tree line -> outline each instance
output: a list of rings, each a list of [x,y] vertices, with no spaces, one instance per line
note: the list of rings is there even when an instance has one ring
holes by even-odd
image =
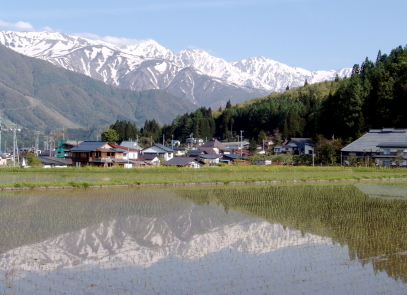
[[[233,105],[228,101],[225,107],[214,111],[209,108],[202,107],[192,112],[177,116],[170,125],[159,126],[155,120],[146,120],[144,127],[138,131],[135,125],[130,126],[118,121],[110,127],[118,131],[121,141],[129,137],[140,136],[151,142],[174,139],[184,141],[191,136],[206,139],[216,137],[223,140],[237,141],[242,129],[245,138],[249,138],[258,143],[268,137],[273,137],[277,142],[294,137],[310,137],[322,142],[323,138],[336,138],[335,149],[339,150],[341,140],[349,142],[359,137],[371,128],[394,127],[402,127],[407,128],[407,116],[405,112],[407,105],[407,47],[399,46],[388,55],[379,52],[375,61],[370,61],[367,57],[361,65],[354,64],[351,76],[341,79],[337,76],[334,80],[311,84],[305,81],[304,86],[286,90],[282,93],[272,93],[266,97],[256,99]],[[133,131],[125,132],[126,128]]]

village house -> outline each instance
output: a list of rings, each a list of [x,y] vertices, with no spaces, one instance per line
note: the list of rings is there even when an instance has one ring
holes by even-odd
[[[272,160],[263,159],[259,159],[254,161],[256,165],[272,165]]]
[[[191,168],[200,168],[204,164],[203,161],[200,160],[195,158],[187,157],[175,157],[171,159],[162,164],[162,165],[167,166],[188,167]]]
[[[274,148],[274,154],[292,153],[295,154],[302,155],[306,154],[311,155],[313,154],[313,143],[311,139],[309,138],[291,138],[291,139],[287,141],[280,145],[275,145]]]
[[[356,158],[358,162],[367,163],[373,159],[378,166],[382,162],[383,165],[390,165],[392,161],[389,159],[396,156],[398,150],[406,150],[403,146],[407,141],[407,129],[385,128],[381,129],[370,129],[368,133],[359,138],[348,145],[341,149],[341,164],[350,164],[350,157]]]
[[[207,154],[212,154],[221,155],[230,153],[230,149],[222,143],[219,141],[215,139],[213,139],[200,146],[199,149],[203,151]]]
[[[186,154],[186,152],[187,152],[185,147],[177,147],[176,146],[172,147],[172,148],[174,152],[174,156],[182,156]]]
[[[6,155],[5,154],[0,152],[0,166],[7,165],[7,159],[8,159]]]
[[[141,149],[141,154],[140,158],[145,155],[153,155],[159,158],[163,158],[166,161],[174,157],[174,151],[170,148],[163,145],[162,144],[154,143],[153,145],[149,147],[142,150]]]
[[[216,154],[203,154],[198,156],[198,159],[202,161],[206,164],[210,166],[216,166],[220,161],[220,157],[221,159],[222,155]]]
[[[192,138],[187,138],[185,142],[188,145],[202,145],[204,142],[205,141],[201,138],[194,138],[190,137]]]
[[[74,147],[70,150],[72,155],[72,165],[75,167],[91,166],[102,167],[110,167],[116,165],[123,166],[127,161],[123,160],[123,151],[115,148],[111,144],[107,142],[93,141],[85,141]]]
[[[378,154],[372,156],[376,164],[380,166],[400,166],[407,167],[407,142],[384,142],[377,145],[379,149]]]
[[[56,149],[55,150],[55,157],[62,158],[71,158],[71,149],[81,143],[83,141],[76,141],[60,140]]]
[[[137,159],[139,166],[143,166],[144,165],[140,162],[144,162],[144,164],[148,165],[159,166],[160,164],[160,159],[154,154],[146,154],[144,155],[139,155],[139,158]]]
[[[237,154],[224,154],[221,159],[220,161],[223,163],[227,163],[229,165],[235,164],[242,165],[248,165],[249,163],[249,162],[248,158],[241,156]]]
[[[124,152],[123,153],[123,160],[132,161],[132,160],[136,160],[139,156],[140,150],[138,149],[127,147],[120,145],[115,144],[111,144],[116,150]]]
[[[38,156],[37,159],[38,160],[42,163],[43,166],[41,167],[46,168],[64,168],[72,166],[72,159],[70,158],[65,158],[46,156]]]
[[[193,150],[189,150],[185,155],[188,157],[196,157],[200,155],[206,154],[208,153],[204,151],[199,149],[195,149]]]
[[[140,152],[143,148],[138,145],[138,142],[132,141],[122,141],[120,144],[120,146],[127,148],[127,147],[130,148],[137,149],[135,150],[140,150]]]

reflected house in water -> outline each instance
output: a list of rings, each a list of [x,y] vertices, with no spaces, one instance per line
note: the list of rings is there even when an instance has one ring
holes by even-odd
[[[398,161],[400,166],[406,166],[407,146],[407,129],[385,128],[380,129],[370,129],[368,133],[341,149],[341,164],[350,164],[350,157],[353,157],[360,162],[368,164],[370,161],[374,161],[376,165],[387,165],[385,166],[396,165],[395,158],[399,157]]]

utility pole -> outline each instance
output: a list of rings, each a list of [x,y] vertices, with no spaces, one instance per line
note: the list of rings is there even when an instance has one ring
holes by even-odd
[[[2,127],[2,123],[1,125],[2,117],[0,113],[0,153],[1,151],[1,143],[2,143],[1,139]]]
[[[245,130],[240,130],[240,135],[241,133],[240,138],[241,136],[240,140],[241,139],[240,143],[241,157],[242,155],[242,144],[243,138],[242,134],[244,131]]]
[[[39,143],[39,136],[40,132],[39,131],[35,131],[36,136],[35,141],[35,150],[34,152],[37,157],[38,157]]]
[[[16,163],[16,156],[17,158],[17,162],[19,162],[19,153],[18,149],[16,133],[17,129],[17,125],[15,124],[13,124],[13,167],[15,167]]]

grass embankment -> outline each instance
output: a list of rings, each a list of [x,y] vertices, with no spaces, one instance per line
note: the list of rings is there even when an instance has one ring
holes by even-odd
[[[363,167],[359,168],[339,167],[280,166],[228,166],[224,167],[208,167],[199,169],[166,167],[142,168],[131,169],[117,168],[72,168],[44,169],[0,168],[0,189],[13,188],[56,187],[60,186],[83,187],[107,185],[133,185],[166,184],[211,183],[251,182],[272,181],[311,181],[324,180],[329,181],[354,179],[358,180],[369,179],[407,178],[407,170],[402,168],[398,169],[378,168]]]

